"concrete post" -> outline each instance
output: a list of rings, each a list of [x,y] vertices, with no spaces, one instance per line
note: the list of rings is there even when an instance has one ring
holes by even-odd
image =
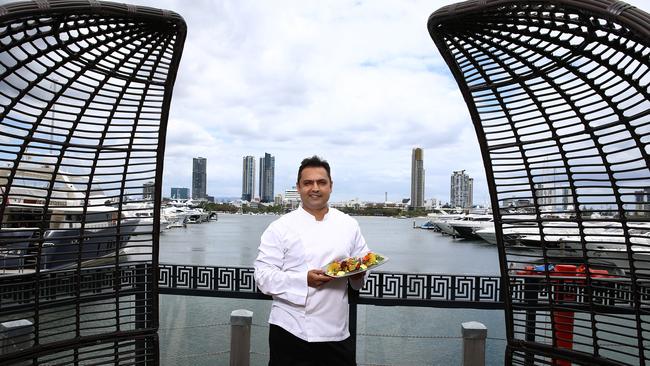
[[[232,311],[230,319],[231,325],[231,335],[230,358],[230,366],[250,366],[250,347],[251,327],[253,315],[253,312],[243,309],[237,309],[239,310]]]
[[[18,350],[30,348],[33,342],[31,336],[34,330],[33,323],[25,318],[17,320],[0,323],[0,354],[13,352]]]
[[[461,328],[463,340],[463,366],[485,366],[485,346],[487,334],[487,328],[484,324],[474,321],[462,323]]]

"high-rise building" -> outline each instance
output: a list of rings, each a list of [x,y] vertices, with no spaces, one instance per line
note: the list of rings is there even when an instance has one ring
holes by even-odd
[[[459,171],[454,171],[451,177],[450,192],[450,203],[452,207],[469,208],[473,206],[473,178],[471,178],[466,174],[464,170]]]
[[[202,199],[206,197],[207,165],[207,159],[202,157],[193,158],[192,186],[192,199]]]
[[[281,206],[283,202],[283,198],[282,194],[276,194],[274,200],[274,205],[279,206]]]
[[[535,193],[536,201],[541,211],[553,211],[555,189],[552,183],[536,183],[535,186]]]
[[[244,156],[243,159],[242,185],[242,193],[241,200],[252,202],[254,198],[255,186],[255,158],[252,156]]]
[[[273,202],[274,198],[274,162],[275,160],[273,156],[265,152],[265,156],[260,158],[260,162],[259,169],[260,167],[259,181],[259,194],[261,202]]]
[[[176,188],[172,187],[171,190],[171,198],[174,199],[181,199],[185,200],[189,198],[189,188]]]
[[[150,181],[143,184],[143,192],[142,196],[143,200],[153,200],[155,191],[155,186],[153,181]]]
[[[646,217],[650,216],[650,187],[642,190],[635,191],[635,199],[637,215]]]
[[[423,165],[423,150],[420,148],[413,148],[412,153],[411,185],[411,194],[410,205],[412,209],[424,207],[424,203],[425,171]]]
[[[558,188],[560,194],[561,200],[561,204],[558,205],[557,210],[560,211],[573,211],[573,202],[572,191],[570,188],[564,187],[562,188]]]
[[[300,203],[301,201],[300,194],[296,188],[295,186],[290,189],[286,189],[283,201],[284,205],[289,207],[292,209],[296,208]]]

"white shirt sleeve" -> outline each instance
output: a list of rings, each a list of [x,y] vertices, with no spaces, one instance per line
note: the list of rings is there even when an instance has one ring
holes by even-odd
[[[359,226],[357,222],[356,226],[355,235],[353,241],[354,245],[352,253],[352,257],[361,257],[370,252],[364,237],[363,236]],[[357,280],[349,279],[349,282],[352,288],[356,290],[360,290],[363,286],[367,278],[369,271],[366,271],[363,278]]]
[[[272,225],[262,234],[258,256],[254,262],[255,276],[256,283],[260,291],[275,298],[285,300],[298,305],[305,305],[308,292],[307,277],[307,270],[305,265],[295,265],[298,263],[286,263],[285,260],[288,247],[285,239],[276,227]]]

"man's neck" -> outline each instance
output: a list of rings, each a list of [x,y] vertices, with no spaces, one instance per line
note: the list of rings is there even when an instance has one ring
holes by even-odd
[[[304,210],[310,214],[315,217],[316,221],[322,221],[329,210],[329,209],[328,205],[323,208],[315,210],[311,209],[307,209],[303,207]]]

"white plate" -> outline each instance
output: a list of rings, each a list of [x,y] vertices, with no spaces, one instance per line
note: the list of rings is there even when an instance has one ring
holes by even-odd
[[[347,272],[343,275],[337,276],[339,275],[332,275],[327,273],[327,268],[331,262],[324,266],[322,269],[325,273],[327,276],[335,278],[341,278],[351,276],[360,273],[362,273],[369,270],[374,269],[381,265],[382,265],[388,261],[390,259],[386,256],[375,252],[375,254],[381,256],[382,260],[375,264],[365,269],[359,269],[354,271],[348,272]]]

